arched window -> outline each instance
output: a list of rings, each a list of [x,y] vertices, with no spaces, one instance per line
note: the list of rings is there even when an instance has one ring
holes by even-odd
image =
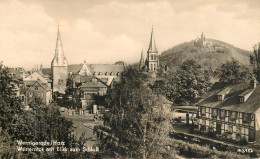
[[[151,60],[153,60],[153,55],[151,53]]]
[[[101,75],[101,72],[99,72],[98,75]]]
[[[106,72],[105,74],[107,77],[108,73],[108,72]]]
[[[111,72],[110,75],[113,76],[113,72]]]
[[[94,72],[93,75],[96,75],[96,72]]]
[[[156,70],[156,64],[154,64],[154,70]]]

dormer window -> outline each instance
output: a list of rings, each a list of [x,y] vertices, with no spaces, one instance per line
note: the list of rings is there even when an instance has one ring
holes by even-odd
[[[218,101],[222,101],[224,98],[224,96],[222,95],[218,95]]]
[[[244,101],[244,97],[242,97],[244,96],[240,97],[240,103],[243,103]]]
[[[254,90],[255,89],[248,89],[239,95],[240,103],[246,102],[249,97],[250,97]]]
[[[229,93],[232,88],[230,87],[228,87],[226,88],[217,94],[218,98],[218,101],[223,101],[228,93]]]
[[[93,74],[95,77],[96,73],[96,72],[94,72]]]
[[[101,75],[101,72],[99,72],[98,75]]]
[[[111,72],[110,75],[113,76],[113,72]]]
[[[106,77],[108,74],[108,72],[106,72],[105,75]]]
[[[35,86],[35,90],[38,91],[38,86]]]

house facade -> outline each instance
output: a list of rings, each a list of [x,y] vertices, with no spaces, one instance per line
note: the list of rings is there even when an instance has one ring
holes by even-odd
[[[205,133],[210,133],[217,137],[224,138],[239,142],[243,141],[260,143],[260,87],[255,80],[253,80],[249,83],[245,83],[233,84],[232,85],[220,83],[215,83],[215,84],[204,98],[204,100],[198,104],[197,121],[195,124],[196,130]]]
[[[96,78],[94,78],[90,81],[88,81],[84,83],[79,87],[80,93],[80,98],[82,106],[82,109],[86,109],[88,107],[93,105],[94,104],[94,100],[92,95],[95,95],[102,96],[106,95],[107,91],[107,85],[102,82]]]
[[[39,80],[35,81],[25,82],[24,95],[25,96],[24,101],[25,105],[29,105],[35,102],[36,102],[37,99],[39,103],[40,101],[42,104],[49,105],[52,99],[51,87],[50,89],[50,87]]]

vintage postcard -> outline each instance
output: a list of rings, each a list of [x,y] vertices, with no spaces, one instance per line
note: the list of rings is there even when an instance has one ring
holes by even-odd
[[[70,159],[97,158],[140,159],[229,158],[260,158],[260,9],[260,0],[191,0],[187,1],[175,0],[28,0],[0,0],[0,149],[0,158],[39,158]]]

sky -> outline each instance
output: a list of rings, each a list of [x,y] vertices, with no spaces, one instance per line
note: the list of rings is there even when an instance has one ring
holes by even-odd
[[[252,51],[252,47],[260,41],[260,0],[189,0],[189,1],[177,0],[69,0],[0,0],[0,61],[3,61],[4,65],[11,67],[23,67],[28,70],[42,63],[44,68],[50,68],[52,59],[54,55],[57,36],[58,24],[60,30],[64,51],[70,65],[75,64],[83,63],[85,58],[88,64],[114,63],[120,60],[124,61],[129,64],[139,61],[142,49],[146,53],[149,43],[150,34],[153,26],[157,49],[160,53],[178,44],[196,39],[203,32],[209,38],[220,40],[231,44],[242,49]]]

